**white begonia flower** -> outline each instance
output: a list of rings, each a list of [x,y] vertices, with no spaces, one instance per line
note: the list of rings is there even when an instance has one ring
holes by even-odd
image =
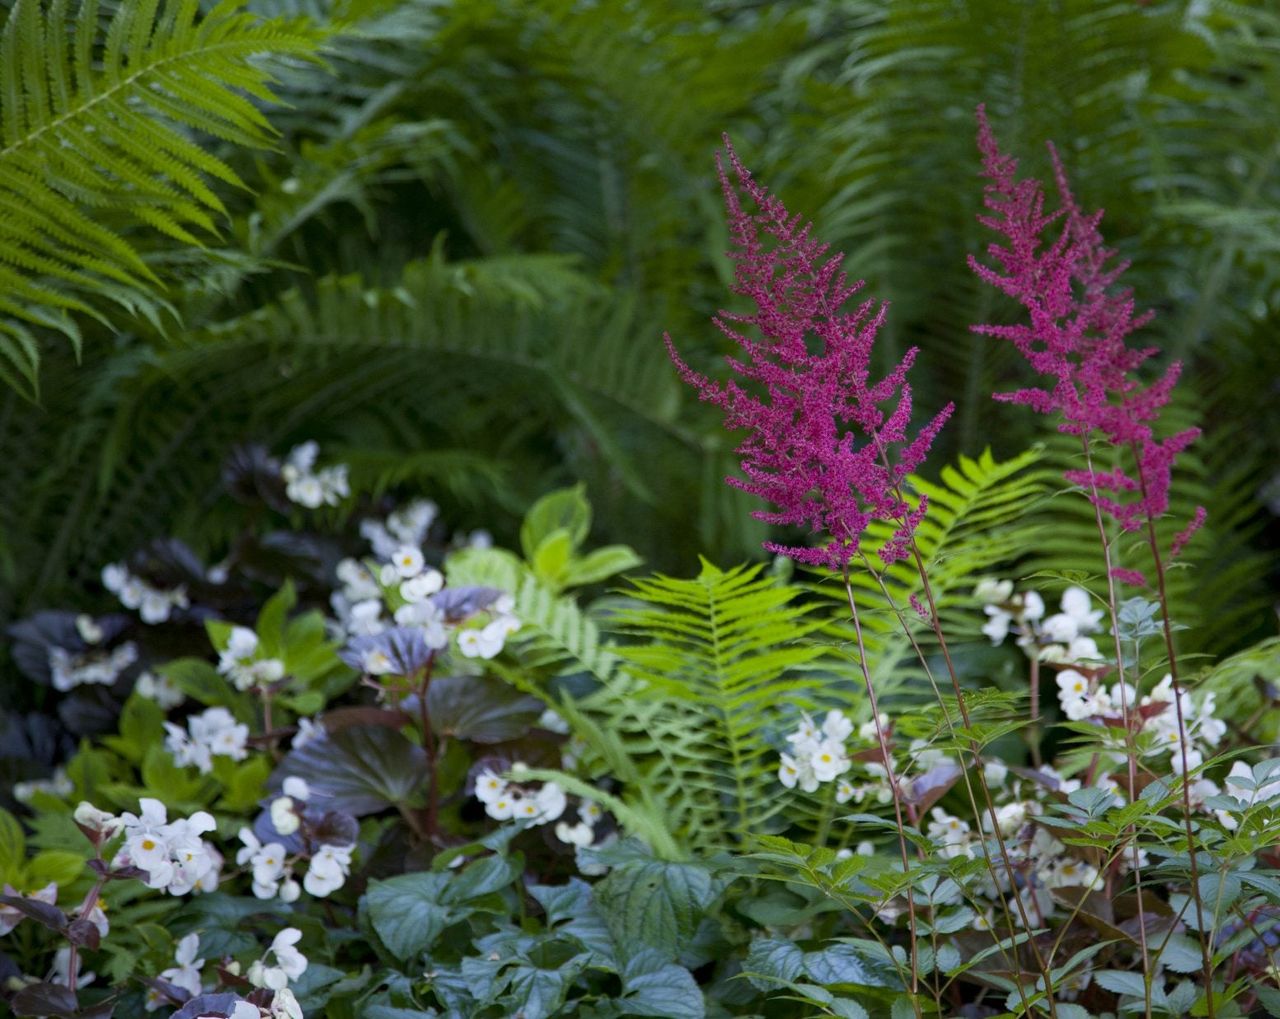
[[[599,804],[591,801],[586,801],[579,805],[578,811],[579,815],[583,822],[593,826],[603,818],[603,810]]]
[[[343,592],[352,602],[370,598],[377,598],[381,596],[381,591],[370,572],[363,563],[353,558],[344,558],[338,564],[335,571],[336,576],[343,586]]]
[[[248,757],[247,742],[249,732],[247,724],[237,722],[229,710],[223,707],[213,707],[187,720],[192,741],[208,747],[211,754],[228,757],[237,762]]]
[[[792,744],[798,754],[806,753],[818,744],[821,738],[821,730],[807,713],[802,713],[800,722],[796,730],[786,737],[788,742]]]
[[[486,814],[496,820],[506,820],[514,817],[518,808],[522,806],[522,797],[504,790],[504,792],[490,800],[484,801]]]
[[[319,718],[313,720],[303,717],[298,719],[298,729],[291,743],[291,749],[296,750],[310,742],[325,735],[325,729]]]
[[[852,784],[846,780],[840,780],[837,785],[835,797],[836,803],[843,804],[854,798],[855,790]]]
[[[248,978],[251,983],[277,991],[284,990],[291,980],[297,980],[307,968],[308,961],[295,946],[301,938],[301,930],[287,926],[276,935],[267,951],[266,956],[275,955],[276,965],[267,967],[264,961],[259,960],[250,967]]]
[[[212,772],[212,756],[210,748],[205,744],[194,741],[186,730],[173,723],[166,721],[162,723],[166,732],[165,747],[179,767],[195,766],[203,775]]]
[[[594,840],[594,829],[582,820],[571,826],[564,822],[557,823],[555,827],[554,832],[558,840],[564,843],[581,847],[590,846]]]
[[[810,763],[815,776],[819,782],[831,781],[851,767],[851,762],[847,756],[842,743],[831,739],[824,739],[814,749],[810,757]]]
[[[487,626],[482,629],[466,629],[458,632],[457,641],[459,650],[464,657],[471,658],[491,659],[501,652],[505,642],[502,632],[492,630]]]
[[[284,794],[298,801],[306,802],[310,797],[311,792],[307,781],[303,778],[296,776],[288,776],[283,780],[282,789]]]
[[[858,843],[855,849],[855,854],[862,856],[873,856],[875,851],[873,843],[867,839]]]
[[[185,990],[193,997],[197,996],[202,992],[201,971],[205,960],[197,957],[199,950],[199,934],[191,933],[182,938],[178,943],[175,953],[176,966],[163,970],[158,974],[159,978]]]
[[[1098,884],[1100,875],[1097,868],[1070,857],[1063,857],[1055,863],[1045,881],[1049,888],[1072,887],[1094,888]]]
[[[837,709],[829,710],[821,727],[825,736],[830,740],[842,743],[853,734],[853,722],[847,718],[843,712]]]
[[[286,988],[275,990],[269,1008],[271,1019],[304,1019],[304,1014],[296,997],[292,991]]]
[[[490,769],[485,768],[478,776],[475,783],[475,796],[482,802],[488,804],[505,795],[507,791],[507,784],[500,776]]]
[[[113,685],[123,671],[138,659],[137,646],[131,642],[127,642],[109,652],[95,651],[77,655],[61,647],[50,647],[47,656],[53,687],[60,692],[67,692],[80,685]]]
[[[280,843],[273,842],[260,846],[252,855],[249,860],[251,866],[253,895],[260,899],[272,899],[278,892],[280,882],[286,871],[286,851]]]
[[[291,835],[300,828],[300,817],[295,808],[294,800],[288,796],[279,796],[270,803],[269,814],[271,822],[276,831],[285,836]]]
[[[75,625],[78,635],[86,644],[95,645],[102,642],[105,635],[103,629],[92,616],[85,614],[78,614],[75,620]]]
[[[985,604],[994,604],[1008,602],[1012,596],[1014,588],[1013,580],[1002,580],[991,577],[984,577],[975,585],[974,597]]]
[[[1020,596],[1021,602],[1021,618],[1033,621],[1038,621],[1043,617],[1045,609],[1043,599],[1036,591],[1023,592]]]
[[[312,856],[303,884],[307,892],[316,897],[324,897],[341,888],[350,872],[351,857],[356,845],[338,846],[325,844],[321,846]]]
[[[983,609],[989,617],[988,621],[981,627],[981,632],[991,640],[993,645],[999,645],[1007,638],[1012,620],[1012,615],[994,605],[988,605]]]
[[[425,562],[421,549],[413,546],[401,546],[395,551],[391,561],[399,578],[406,579],[417,577],[424,570]]]
[[[539,717],[537,727],[559,735],[569,735],[570,727],[567,721],[552,708],[546,708]]]
[[[783,752],[780,756],[779,780],[786,788],[794,788],[798,785],[801,790],[808,793],[816,792],[820,785],[807,754],[796,758]]]
[[[442,589],[444,580],[443,576],[439,571],[432,568],[427,568],[400,583],[399,592],[404,600],[411,604],[422,602]]]
[[[1045,619],[1041,625],[1041,636],[1045,641],[1069,644],[1078,637],[1097,631],[1103,614],[1102,609],[1094,610],[1089,592],[1083,588],[1072,585],[1063,595],[1060,603],[1062,611]]]
[[[228,1019],[261,1019],[261,1012],[256,1005],[254,1005],[249,1002],[241,1000],[236,1002]],[[212,1017],[201,1017],[201,1019],[212,1019]]]
[[[989,760],[984,763],[984,777],[989,786],[1002,786],[1008,777],[1008,768],[1004,763],[998,760]]]
[[[39,779],[15,783],[12,788],[13,795],[19,802],[28,803],[37,792],[46,792],[54,796],[65,798],[69,797],[75,790],[74,784],[67,775],[65,768],[60,766],[55,769],[53,776],[48,779]]]
[[[346,623],[346,628],[351,636],[370,636],[379,634],[386,628],[381,618],[382,608],[381,600],[375,599],[366,599],[352,605]]]
[[[70,947],[65,946],[55,951],[48,982],[65,987],[69,984],[70,970]],[[91,985],[97,977],[96,972],[87,972],[82,969],[77,976],[75,983],[77,990]]]
[[[970,828],[968,823],[957,817],[948,814],[941,808],[935,807],[931,812],[932,820],[928,826],[927,833],[931,839],[940,844],[944,856],[955,856],[961,854],[968,839]]]
[[[134,688],[138,694],[156,703],[166,711],[178,706],[185,700],[185,695],[168,676],[163,675],[157,676],[149,671],[144,671],[137,678]]]
[[[296,880],[290,876],[281,882],[278,896],[282,902],[289,903],[293,903],[300,897],[302,888]]]
[[[364,652],[361,658],[361,665],[364,672],[371,676],[378,676],[390,674],[395,670],[395,665],[385,652],[376,648],[370,648]]]
[[[106,838],[111,838],[121,830],[123,822],[114,815],[95,807],[87,801],[81,801],[74,810],[73,817],[75,822],[83,827],[99,833]]]
[[[126,839],[115,861],[136,866],[147,873],[147,886],[156,889],[165,889],[169,894],[180,895],[217,883],[210,880],[210,870],[216,872],[221,864],[221,855],[199,836],[216,828],[212,816],[201,810],[188,818],[167,822],[167,809],[156,799],[144,798],[140,801],[142,812],[141,816],[125,813],[120,816]]]
[[[562,788],[556,782],[546,782],[534,796],[534,800],[539,810],[539,823],[542,824],[557,820],[563,813],[567,805],[567,798]]]
[[[1064,713],[1069,720],[1078,721],[1098,713],[1089,681],[1085,676],[1074,670],[1066,669],[1058,673],[1056,680],[1059,690],[1059,700]]]
[[[110,592],[118,595],[130,579],[130,575],[126,567],[120,562],[103,566],[101,573],[101,581],[104,587]]]

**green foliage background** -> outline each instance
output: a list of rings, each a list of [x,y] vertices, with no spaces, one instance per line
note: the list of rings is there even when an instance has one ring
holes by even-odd
[[[969,274],[963,256],[983,248],[972,109],[985,100],[1003,144],[1043,174],[1045,139],[1058,142],[1083,203],[1107,208],[1106,236],[1128,259],[1139,302],[1158,311],[1149,338],[1188,363],[1175,414],[1206,429],[1179,480],[1179,512],[1205,501],[1211,522],[1188,550],[1198,575],[1181,583],[1191,646],[1223,652],[1273,630],[1276,465],[1280,460],[1280,355],[1274,336],[1280,304],[1280,17],[1269,3],[1042,0],[885,0],[572,2],[568,0],[258,0],[245,4],[0,0],[5,21],[0,94],[0,200],[41,214],[5,217],[0,227],[6,386],[0,394],[0,617],[95,599],[99,567],[153,537],[175,532],[212,559],[225,551],[230,519],[208,495],[232,446],[255,439],[279,451],[311,437],[362,481],[432,494],[457,527],[489,526],[509,540],[536,495],[581,478],[596,509],[595,540],[636,546],[650,567],[689,577],[701,552],[721,565],[759,556],[760,528],[721,478],[732,469],[732,438],[680,388],[659,341],[668,329],[696,366],[713,369],[724,347],[707,318],[725,302],[727,241],[710,158],[725,131],[760,178],[848,254],[848,269],[894,305],[880,351],[887,364],[911,344],[924,348],[913,376],[921,412],[954,398],[959,408],[928,471],[990,447],[1000,461],[1045,440],[1044,485],[1069,457],[1031,416],[990,400],[1025,377],[1013,351],[969,333],[968,324],[1012,314]],[[1038,501],[1026,567],[1095,569],[1088,521],[1073,499]],[[159,107],[134,86],[153,58],[185,100]],[[223,18],[236,60],[186,34]],[[35,135],[60,138],[60,156],[30,159]],[[120,102],[77,107],[86,81]],[[94,241],[75,213],[122,245]]]

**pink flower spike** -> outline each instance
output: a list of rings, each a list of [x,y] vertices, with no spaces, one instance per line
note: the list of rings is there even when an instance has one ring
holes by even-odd
[[[1174,361],[1157,381],[1144,387],[1133,374],[1158,351],[1153,347],[1129,347],[1127,338],[1150,321],[1151,313],[1136,314],[1131,290],[1115,288],[1129,263],[1114,261],[1115,252],[1105,247],[1099,229],[1103,212],[1085,214],[1076,201],[1057,150],[1048,146],[1061,207],[1051,214],[1044,213],[1044,192],[1039,180],[1017,180],[1017,160],[1001,153],[982,105],[977,109],[978,139],[987,183],[983,194],[987,213],[978,219],[1004,241],[987,246],[995,265],[986,265],[970,255],[969,264],[978,277],[1018,301],[1027,313],[1027,322],[1011,325],[980,324],[973,331],[1011,342],[1035,370],[1048,378],[1043,387],[995,395],[998,400],[1026,405],[1040,413],[1059,416],[1059,431],[1133,450],[1132,474],[1123,469],[1068,471],[1067,480],[1084,488],[1092,502],[1131,532],[1167,512],[1173,461],[1200,433],[1192,428],[1159,440],[1152,427],[1168,402],[1182,366]],[[1061,226],[1046,244],[1043,234],[1054,223]],[[1201,508],[1186,537],[1204,522]],[[1187,539],[1180,535],[1174,546],[1179,551]]]
[[[842,569],[859,554],[862,535],[873,519],[895,524],[894,535],[878,553],[886,565],[908,556],[913,534],[927,508],[923,498],[913,506],[903,495],[903,481],[922,464],[932,441],[955,407],[949,403],[913,437],[909,433],[913,399],[905,377],[917,353],[913,348],[882,380],[871,380],[872,345],[884,321],[886,306],[866,299],[850,310],[841,310],[864,284],[850,281],[840,269],[844,258],[813,238],[813,229],[754,181],[725,136],[725,159],[716,159],[728,216],[735,272],[734,293],[750,298],[757,308],[752,315],[722,311],[712,321],[741,351],[725,361],[742,381],[717,382],[695,371],[682,359],[669,335],[664,342],[681,378],[723,411],[726,427],[748,433],[737,448],[743,477],[726,478],[728,484],[757,496],[772,507],[753,514],[769,524],[804,528],[824,541],[818,549],[766,542],[765,549],[807,564]],[[744,194],[754,210],[744,209]]]
[[[1202,506],[1197,506],[1193,518],[1188,524],[1186,528],[1174,538],[1171,548],[1171,558],[1176,558],[1188,542],[1204,523],[1207,515],[1206,509]]]

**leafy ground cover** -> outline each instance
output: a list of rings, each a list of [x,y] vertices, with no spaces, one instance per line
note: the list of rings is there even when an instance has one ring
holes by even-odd
[[[1020,166],[999,119],[975,102],[951,126],[983,176],[948,196],[974,226],[940,233],[979,299],[949,311],[1002,369],[956,373],[879,296],[871,241],[847,258],[752,176],[727,137],[718,160],[728,258],[661,303],[671,334],[634,329],[650,259],[689,247],[677,205],[633,228],[626,301],[558,256],[503,251],[501,178],[465,199],[483,125],[608,102],[558,65],[552,41],[572,37],[583,60],[615,20],[546,2],[520,25],[478,4],[365,3],[312,11],[22,1],[9,5],[0,40],[0,199],[7,203],[0,355],[13,400],[36,398],[51,341],[102,355],[94,414],[124,412],[73,507],[20,542],[4,515],[8,576],[41,575],[39,605],[9,597],[12,691],[0,732],[0,1010],[19,1016],[233,1019],[488,1017],[1232,1017],[1280,1014],[1280,640],[1259,597],[1268,569],[1256,543],[1263,434],[1238,444],[1248,469],[1205,482],[1216,415],[1188,413],[1196,346],[1143,308],[1153,269],[1110,251],[1069,147]],[[1185,75],[1126,80],[1131,107],[1182,124],[1179,87],[1237,99],[1266,92],[1267,11],[1246,7],[1213,13],[1106,9],[1108,22],[1186,54]],[[430,255],[372,279],[312,279],[285,294],[284,237],[349,236],[342,223],[311,220],[331,204],[363,211],[370,234],[404,180],[448,180],[456,203]],[[834,78],[798,21],[743,9],[664,21],[659,57],[694,73],[700,35],[735,41],[735,60],[794,45],[820,93],[835,81],[906,94],[910,75],[877,85],[876,47],[896,54],[907,29],[874,5],[849,4],[808,26],[855,21],[858,60]],[[296,176],[280,178],[276,153],[238,174],[236,154],[272,143],[266,110],[281,97]],[[510,470],[557,460],[606,472],[534,497]],[[365,422],[336,444],[296,435],[347,394]],[[172,457],[186,458],[199,495],[137,502]],[[734,549],[759,538],[765,557],[681,556],[729,519]],[[511,53],[541,55],[545,106],[506,81]],[[206,181],[271,183],[255,212],[228,211]],[[639,351],[578,364],[573,343],[549,355],[559,329]],[[1002,452],[963,443],[980,417],[1036,441]],[[93,444],[72,427],[35,489],[44,491]],[[398,102],[468,98],[456,122],[414,120]],[[182,391],[195,416],[177,430],[151,414],[155,394]],[[193,243],[225,213],[247,245],[214,253]],[[399,396],[358,397],[363,361],[407,386]],[[559,199],[530,232],[585,239]],[[641,16],[606,52],[643,70]],[[109,541],[86,536],[91,504],[131,521]],[[250,378],[263,405],[241,417],[220,400]],[[118,504],[101,503],[118,470],[145,475]],[[455,227],[479,250],[463,265],[440,245]],[[337,125],[323,145],[295,123],[320,111]],[[1246,50],[1260,61],[1223,87],[1216,71]],[[139,423],[172,454],[135,460]],[[912,32],[944,31],[932,4],[919,4]],[[631,429],[601,408],[611,400],[648,422]],[[54,579],[72,552],[113,550]],[[680,404],[679,380],[709,407],[703,419]],[[521,372],[492,380],[474,367],[506,359]],[[412,435],[446,436],[450,445],[406,453]],[[218,274],[165,290],[210,257]],[[687,333],[719,331],[725,362]],[[438,419],[403,413],[440,392]],[[337,101],[315,99],[325,74],[342,83]],[[1252,268],[1262,311],[1270,270]],[[812,195],[799,149],[797,193]],[[565,124],[522,139],[574,136]]]

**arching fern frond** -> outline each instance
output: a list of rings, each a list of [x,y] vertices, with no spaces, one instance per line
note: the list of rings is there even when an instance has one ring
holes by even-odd
[[[760,565],[722,571],[704,560],[699,576],[686,580],[657,575],[638,580],[627,593],[640,604],[620,612],[609,624],[633,640],[616,647],[623,664],[618,678],[576,704],[624,747],[655,799],[663,804],[669,826],[682,843],[695,850],[709,850],[738,842],[749,832],[768,830],[768,821],[783,802],[776,794],[777,749],[768,738],[771,721],[780,731],[800,709],[814,710],[819,700],[814,672],[829,655],[825,646],[806,639],[821,623],[800,599],[801,589],[761,575]]]
[[[248,147],[265,146],[273,130],[256,103],[272,101],[271,74],[258,58],[266,53],[312,58],[323,36],[301,20],[261,20],[240,10],[243,0],[225,0],[201,18],[198,0],[148,0],[111,5],[102,35],[99,0],[15,0],[0,32],[0,378],[33,394],[38,391],[39,333],[46,328],[61,332],[79,348],[81,340],[75,314],[103,317],[96,305],[103,298],[132,312],[157,317],[159,279],[129,234],[135,226],[148,226],[182,245],[199,245],[198,234],[213,235],[223,206],[209,182],[241,185],[235,171],[195,139],[202,135]]]

